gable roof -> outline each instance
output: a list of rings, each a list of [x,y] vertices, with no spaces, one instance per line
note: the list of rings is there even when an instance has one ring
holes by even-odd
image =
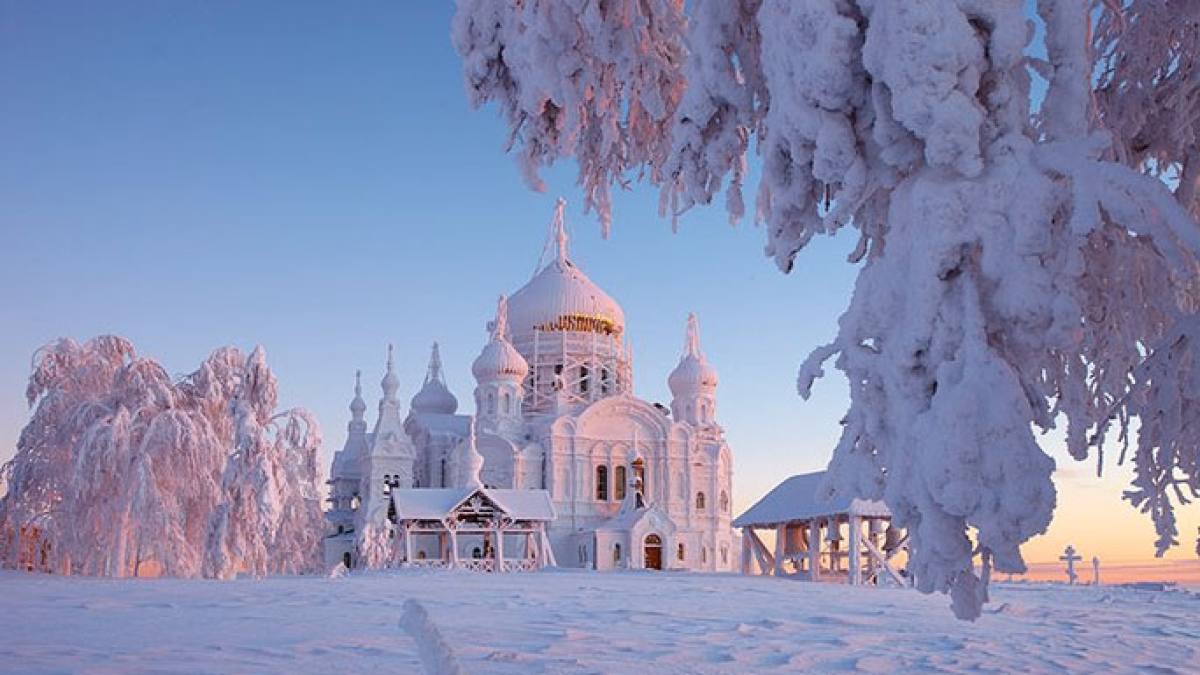
[[[547,490],[529,490],[470,488],[457,488],[396,488],[391,491],[392,501],[398,518],[405,520],[440,520],[448,516],[477,492],[481,493],[493,502],[508,516],[517,520],[552,521],[556,516]]]
[[[769,492],[750,508],[733,521],[732,527],[772,526],[782,523],[838,515],[850,515],[887,517],[891,514],[884,502],[843,497],[839,496],[827,502],[818,497],[818,490],[826,472],[822,471],[791,476]]]

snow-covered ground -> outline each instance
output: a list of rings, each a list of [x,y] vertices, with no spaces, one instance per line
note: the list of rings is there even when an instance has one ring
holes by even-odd
[[[971,624],[953,619],[944,596],[923,596],[913,591],[863,588],[724,575],[556,572],[518,575],[421,572],[235,581],[115,580],[0,573],[0,670],[8,672],[422,672],[414,638],[430,625],[413,616],[401,627],[407,600],[417,600],[466,673],[780,672],[860,670],[874,672],[956,671],[1196,672],[1200,667],[1200,594],[1037,584],[998,584],[981,620]]]

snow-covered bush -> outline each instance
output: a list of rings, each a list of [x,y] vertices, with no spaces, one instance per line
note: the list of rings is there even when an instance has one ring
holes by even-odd
[[[16,456],[1,469],[8,491],[0,502],[0,561],[6,566],[32,567],[60,573],[123,576],[142,574],[227,577],[239,572],[258,574],[310,571],[319,566],[319,540],[324,527],[316,484],[316,450],[320,440],[316,422],[303,409],[276,412],[276,383],[260,347],[248,356],[231,347],[219,348],[194,372],[176,382],[152,359],[138,357],[128,339],[102,335],[82,344],[64,338],[46,345],[35,354],[26,398],[35,409],[19,440]],[[34,540],[39,554],[30,560],[30,540]]]
[[[565,155],[576,156],[587,203],[608,227],[608,185],[636,175],[660,186],[662,210],[673,217],[725,190],[731,218],[742,216],[746,156],[753,137],[762,170],[755,212],[766,228],[768,253],[785,272],[813,236],[855,227],[860,275],[834,341],[816,350],[800,369],[799,390],[805,396],[830,359],[850,380],[851,403],[826,490],[885,500],[912,535],[912,567],[920,590],[951,592],[958,616],[978,617],[991,571],[1024,572],[1020,544],[1047,528],[1055,504],[1054,465],[1033,434],[1066,420],[1069,455],[1102,463],[1106,440],[1127,446],[1136,428],[1135,484],[1126,497],[1154,516],[1161,552],[1178,541],[1172,509],[1200,489],[1200,324],[1196,317],[1200,229],[1189,212],[1196,207],[1196,36],[1194,2],[1039,0],[1040,38],[1023,0],[694,0],[685,18],[683,1],[593,3],[582,0],[459,0],[453,30],[472,103],[497,102],[527,175]],[[1035,77],[1047,85],[1038,108],[1032,95]],[[972,569],[976,555],[983,560],[983,578]]]

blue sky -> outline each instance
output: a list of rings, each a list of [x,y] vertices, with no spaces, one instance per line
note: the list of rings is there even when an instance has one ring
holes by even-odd
[[[449,36],[451,2],[266,3],[0,2],[0,430],[0,460],[10,457],[27,414],[23,394],[32,350],[57,336],[125,335],[175,373],[189,372],[217,345],[264,346],[280,379],[282,403],[313,409],[325,429],[327,455],[342,444],[354,369],[363,368],[370,395],[376,394],[387,342],[395,342],[404,397],[419,387],[431,341],[441,341],[450,386],[463,403],[471,398],[470,362],[482,346],[497,294],[519,288],[532,274],[556,196],[566,197],[575,258],[623,306],[636,352],[637,393],[650,400],[667,401],[666,376],[679,357],[687,311],[699,313],[704,350],[721,374],[719,411],[735,453],[735,506],[745,507],[787,474],[823,467],[839,430],[847,389],[837,373],[818,384],[815,400],[803,402],[795,395],[795,369],[810,348],[832,338],[856,271],[844,261],[854,234],[814,242],[785,277],[762,254],[764,233],[748,221],[731,228],[720,206],[688,213],[677,235],[657,215],[657,194],[643,187],[616,196],[612,237],[603,241],[595,218],[583,214],[571,164],[547,173],[548,193],[530,192],[502,148],[505,132],[493,109],[470,110]],[[1103,503],[1123,510],[1115,483]]]

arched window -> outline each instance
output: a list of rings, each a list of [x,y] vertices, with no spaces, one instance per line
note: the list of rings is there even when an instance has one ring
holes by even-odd
[[[626,495],[627,473],[627,468],[623,465],[616,465],[614,473],[614,489],[615,499],[619,501],[624,499]]]
[[[706,403],[702,402],[700,406],[700,421],[703,422],[707,421],[708,413],[708,408]]]
[[[728,547],[726,544],[722,544],[721,549],[721,561],[722,565],[728,564]]]
[[[442,458],[440,463],[441,481],[441,487],[448,487],[447,480],[447,466],[446,459]]]
[[[695,500],[695,506],[696,510],[703,511],[706,507],[706,500],[704,492],[697,492]]]
[[[677,546],[677,558],[680,562],[685,560],[685,547],[683,543],[679,543]]]
[[[590,383],[589,370],[587,366],[581,366],[579,370],[580,376],[579,389],[580,393],[588,393]]]
[[[608,474],[608,466],[601,465],[596,468],[596,499],[602,501],[607,501],[609,497]]]
[[[707,546],[701,548],[701,563],[706,565],[707,561]]]
[[[488,392],[486,397],[487,403],[487,413],[494,415],[496,412],[496,403],[495,396],[493,392]]]
[[[602,368],[600,374],[600,385],[602,394],[607,394],[609,391],[609,383],[610,377],[608,368]]]
[[[728,495],[724,490],[722,490],[719,497],[719,504],[721,512],[728,512],[730,507]]]
[[[613,565],[619,565],[621,561],[621,547],[619,543],[614,543],[613,550]]]
[[[503,414],[507,415],[511,413],[511,398],[509,392],[504,392],[502,395],[502,410]]]

